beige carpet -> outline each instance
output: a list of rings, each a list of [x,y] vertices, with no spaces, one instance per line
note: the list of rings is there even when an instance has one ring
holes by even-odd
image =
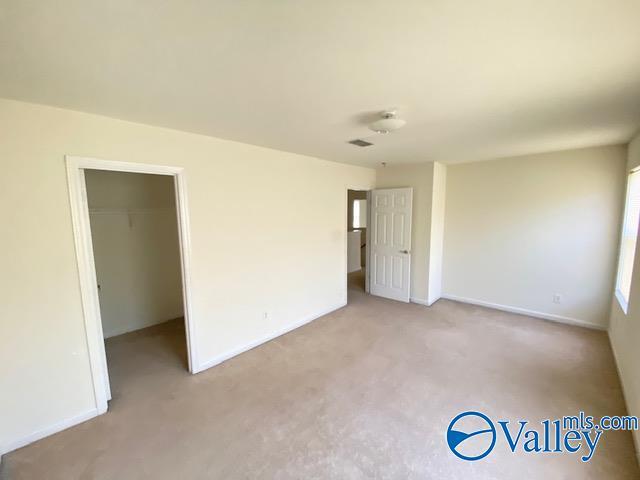
[[[379,479],[639,479],[630,433],[605,433],[591,463],[581,463],[575,454],[539,455],[513,454],[501,445],[480,462],[465,462],[453,456],[445,444],[445,430],[452,417],[466,409],[478,409],[495,418],[539,420],[585,411],[594,415],[626,413],[606,334],[442,300],[431,308],[364,296],[360,276],[350,278],[350,304],[345,308],[194,377],[185,372],[184,334],[178,321],[108,340],[108,352],[114,395],[107,414],[7,455],[3,462],[5,479]]]

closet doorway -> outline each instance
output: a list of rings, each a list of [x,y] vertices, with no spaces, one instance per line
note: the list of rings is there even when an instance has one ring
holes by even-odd
[[[98,413],[104,413],[112,396],[109,374],[111,367],[119,379],[134,386],[136,371],[145,376],[160,369],[198,371],[193,339],[194,335],[189,298],[189,245],[185,179],[181,168],[107,161],[67,156],[67,168],[86,329]]]

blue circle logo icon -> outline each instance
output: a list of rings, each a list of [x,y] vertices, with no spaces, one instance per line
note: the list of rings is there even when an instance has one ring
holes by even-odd
[[[496,443],[496,430],[492,421],[485,415],[479,412],[469,411],[457,415],[450,423],[447,430],[447,442],[450,449],[456,456],[464,460],[471,461],[479,460],[487,456],[493,449]]]

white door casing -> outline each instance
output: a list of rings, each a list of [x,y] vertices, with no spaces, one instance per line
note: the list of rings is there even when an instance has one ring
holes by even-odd
[[[371,191],[371,214],[370,282],[370,294],[379,296],[409,303],[410,293],[411,235],[413,188],[394,188],[392,189],[379,189]]]
[[[107,411],[110,392],[100,311],[88,207],[84,169],[90,169],[165,175],[173,176],[176,202],[181,261],[184,311],[189,369],[190,373],[197,373],[202,370],[197,353],[196,335],[194,317],[192,313],[190,263],[191,249],[185,173],[183,168],[179,167],[103,160],[84,157],[66,156],[67,174],[73,229],[80,283],[80,288],[88,351],[96,404],[95,415],[99,415]]]

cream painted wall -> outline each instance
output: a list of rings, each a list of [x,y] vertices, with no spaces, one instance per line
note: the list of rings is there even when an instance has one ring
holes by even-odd
[[[413,301],[427,304],[428,288],[431,224],[431,211],[432,205],[434,164],[430,162],[419,164],[388,166],[377,169],[376,188],[388,188],[413,187],[411,266],[411,289],[410,296]]]
[[[607,327],[618,244],[624,183],[626,150],[624,146],[608,146],[448,166],[447,173],[443,288],[445,296],[534,312],[552,318],[603,328]],[[561,294],[561,304],[553,303],[554,294]]]
[[[609,334],[616,359],[624,391],[628,411],[630,415],[640,416],[640,241],[636,246],[630,298],[628,311],[626,315],[614,295],[611,310]],[[627,172],[634,168],[640,166],[640,134],[638,134],[628,146]],[[636,448],[636,452],[640,452],[640,432],[633,431]],[[622,228],[621,221],[618,226],[619,233]]]
[[[105,338],[121,334],[183,316],[183,305],[177,217],[175,205],[174,180],[172,176],[139,174],[119,172],[87,170],[85,173],[97,278],[100,286],[99,294],[102,325]]]
[[[84,329],[64,159],[65,154],[185,167],[192,250],[193,320],[197,328],[197,349],[201,365],[208,365],[243,348],[346,303],[346,186],[366,190],[374,186],[376,171],[230,141],[127,122],[83,113],[0,99],[0,153],[4,173],[0,178],[0,213],[7,228],[1,238],[0,319],[0,410],[3,414],[0,435],[0,450],[5,451],[28,439],[90,415],[95,407]]]

